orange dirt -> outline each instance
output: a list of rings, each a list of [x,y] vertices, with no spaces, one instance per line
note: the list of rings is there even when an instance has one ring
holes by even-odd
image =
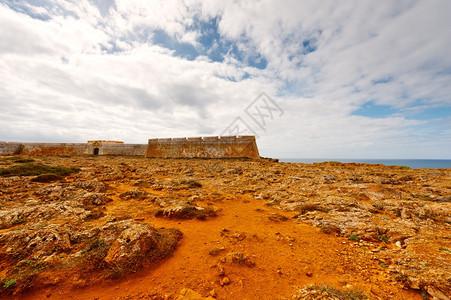
[[[299,287],[312,283],[327,283],[334,286],[363,290],[369,290],[383,298],[412,299],[422,299],[417,293],[401,289],[395,285],[390,284],[387,272],[360,247],[352,247],[356,242],[323,233],[317,228],[291,220],[293,213],[283,213],[271,207],[265,206],[262,202],[246,196],[223,195],[227,200],[215,204],[220,208],[219,216],[205,221],[193,220],[170,220],[154,217],[140,201],[122,201],[108,208],[118,215],[131,215],[137,220],[147,222],[157,227],[178,228],[183,232],[184,236],[173,256],[123,279],[81,289],[72,287],[70,283],[60,286],[29,292],[19,299],[151,299],[152,295],[176,297],[183,288],[190,288],[205,296],[214,289],[218,299],[284,299],[288,299]],[[243,252],[255,263],[255,267],[233,263],[226,253]],[[275,213],[289,217],[287,221],[273,222],[268,217]],[[210,256],[209,251],[222,247],[226,248],[216,256]],[[230,284],[221,286],[220,282],[223,277],[230,278]],[[132,187],[117,185],[119,193]],[[224,276],[220,276],[219,265],[224,269]],[[370,267],[368,271],[362,271],[362,266]],[[219,260],[226,255],[225,264]]]

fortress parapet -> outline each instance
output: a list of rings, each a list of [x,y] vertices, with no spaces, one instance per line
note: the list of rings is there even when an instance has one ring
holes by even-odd
[[[258,159],[260,158],[255,138],[255,136],[211,136],[207,137],[172,138],[149,139],[145,157],[181,158],[247,158]]]

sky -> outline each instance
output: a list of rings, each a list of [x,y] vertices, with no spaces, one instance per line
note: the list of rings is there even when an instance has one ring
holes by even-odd
[[[261,156],[285,158],[395,158],[451,159],[451,0],[372,1],[298,0],[223,1],[217,0],[154,1],[146,0],[48,0],[0,1],[0,140],[39,142],[85,142],[96,138],[146,144],[149,138],[248,134],[256,135]]]

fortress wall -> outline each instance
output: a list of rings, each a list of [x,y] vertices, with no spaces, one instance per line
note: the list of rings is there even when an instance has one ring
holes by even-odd
[[[97,148],[97,155],[121,155],[144,156],[147,148],[147,144],[131,144],[103,142],[93,143],[32,143],[10,142],[6,142],[0,141],[0,155],[28,155],[32,156],[37,155],[67,155],[71,156],[90,155],[95,155],[94,149]]]
[[[216,136],[210,137],[175,138],[171,139],[149,139],[145,157],[183,158],[235,158],[244,157],[256,159],[260,158],[255,138],[254,136],[224,136],[220,137]]]
[[[21,149],[21,143],[12,142],[0,141],[0,155],[10,155],[19,154]]]
[[[20,154],[29,155],[66,155],[75,156],[80,155],[87,154],[87,143],[21,143],[22,147]]]
[[[99,155],[123,155],[140,156],[144,156],[147,148],[147,144],[102,144],[99,148]],[[91,154],[94,152],[90,153]]]
[[[0,142],[0,155],[67,155],[71,156],[88,155],[124,155],[173,158],[234,158],[245,157],[257,159],[260,158],[256,142],[254,136],[211,136],[209,137],[173,138],[161,139],[150,139],[148,144],[125,144],[121,142],[107,141],[91,141],[87,143],[32,143],[10,142]]]

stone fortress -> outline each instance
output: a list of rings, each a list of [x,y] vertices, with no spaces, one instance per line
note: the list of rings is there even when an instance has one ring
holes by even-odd
[[[0,155],[67,155],[75,156],[82,155],[141,155],[143,156],[146,150],[147,146],[146,144],[127,144],[117,141],[102,141],[89,141],[86,143],[33,143],[11,142],[0,142]]]
[[[0,155],[68,155],[72,156],[89,155],[107,155],[138,156],[168,158],[247,158],[258,159],[260,158],[255,138],[255,136],[212,136],[208,137],[168,138],[149,139],[147,144],[129,144],[119,141],[95,140],[84,143],[38,143],[16,142],[8,142],[0,141]]]
[[[178,158],[250,158],[256,159],[260,158],[255,138],[255,136],[213,136],[209,137],[172,138],[164,139],[149,139],[145,157],[151,157]]]

